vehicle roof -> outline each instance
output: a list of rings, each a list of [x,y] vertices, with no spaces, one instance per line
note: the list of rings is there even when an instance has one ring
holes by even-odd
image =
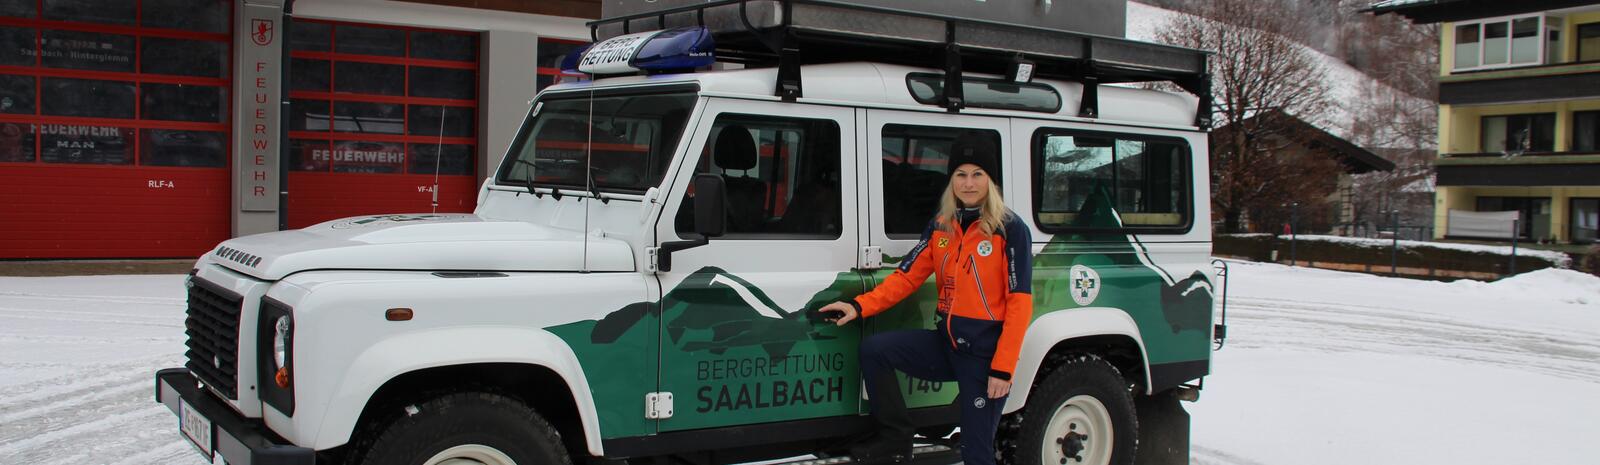
[[[1031,111],[973,108],[961,110],[975,114],[1155,126],[1196,130],[1197,98],[1191,95],[1110,85],[1098,86],[1099,118],[1078,117],[1084,86],[1077,82],[1037,79],[1032,82],[1049,86],[1061,95],[1062,105],[1055,113]],[[806,93],[797,101],[804,103],[870,107],[891,107],[918,111],[945,112],[941,106],[920,103],[913,99],[906,77],[912,73],[943,73],[937,69],[867,62],[802,65],[801,74]],[[569,90],[631,87],[677,83],[693,83],[698,85],[702,94],[723,97],[775,100],[773,88],[778,70],[774,68],[703,70],[692,73],[608,77],[591,81],[564,83],[547,88],[545,92],[557,92]],[[1001,78],[995,75],[967,73],[966,77]]]

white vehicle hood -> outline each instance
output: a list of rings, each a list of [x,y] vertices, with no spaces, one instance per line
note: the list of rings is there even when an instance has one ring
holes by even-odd
[[[356,217],[326,222],[298,230],[257,234],[226,241],[210,252],[210,259],[231,269],[265,280],[277,280],[295,272],[318,269],[344,269],[462,271],[576,271],[584,269],[586,246],[589,271],[633,271],[633,256],[626,242],[575,231],[522,222],[486,219],[472,214],[411,214]]]

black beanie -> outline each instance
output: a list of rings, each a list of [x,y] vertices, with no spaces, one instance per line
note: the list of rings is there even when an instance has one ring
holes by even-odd
[[[952,148],[947,168],[947,174],[953,176],[956,168],[963,164],[972,164],[977,166],[981,169],[999,186],[1001,173],[998,162],[998,151],[994,135],[985,131],[966,130],[959,135],[952,144]]]

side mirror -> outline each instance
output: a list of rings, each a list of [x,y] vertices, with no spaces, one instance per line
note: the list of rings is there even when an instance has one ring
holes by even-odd
[[[700,173],[692,180],[695,191],[694,210],[694,228],[697,233],[708,238],[720,236],[725,233],[726,195],[725,181],[720,175],[705,173]]]
[[[690,240],[663,242],[657,250],[655,271],[667,272],[672,270],[672,256],[674,252],[709,244],[709,238],[723,235],[725,231],[726,197],[726,183],[720,175],[705,173],[695,175],[692,183],[695,193],[694,204],[694,229],[701,237]]]

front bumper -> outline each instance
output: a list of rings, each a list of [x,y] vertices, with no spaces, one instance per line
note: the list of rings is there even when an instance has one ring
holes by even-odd
[[[186,368],[161,369],[156,375],[155,400],[180,416],[180,402],[184,403],[211,422],[213,443],[211,448],[230,465],[315,465],[315,450],[295,446],[268,430],[260,420],[245,418],[211,394],[199,388],[197,379]]]

